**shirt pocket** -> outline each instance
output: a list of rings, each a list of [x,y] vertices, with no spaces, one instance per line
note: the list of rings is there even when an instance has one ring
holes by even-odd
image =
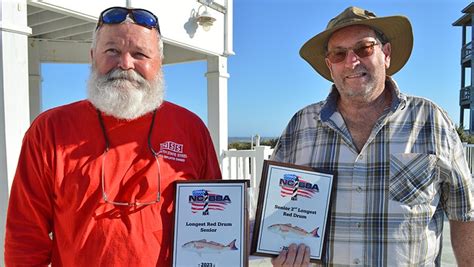
[[[421,204],[429,202],[434,198],[435,192],[435,185],[434,181],[438,178],[437,158],[436,155],[415,153],[390,154],[390,173],[389,190],[391,199],[410,206]]]

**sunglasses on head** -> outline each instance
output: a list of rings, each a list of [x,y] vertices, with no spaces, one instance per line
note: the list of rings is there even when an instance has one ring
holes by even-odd
[[[345,60],[349,51],[351,50],[360,58],[364,58],[372,55],[374,51],[374,47],[379,44],[381,44],[374,41],[369,41],[365,42],[361,42],[357,44],[353,47],[345,48],[337,48],[331,51],[327,51],[326,57],[331,63],[336,64],[334,63],[339,63]]]
[[[158,19],[153,13],[149,11],[144,9],[140,9],[120,7],[111,7],[101,12],[97,26],[96,30],[104,24],[119,24],[126,20],[127,17],[129,17],[137,24],[145,27],[150,29],[155,27],[160,34],[161,34],[159,26]]]

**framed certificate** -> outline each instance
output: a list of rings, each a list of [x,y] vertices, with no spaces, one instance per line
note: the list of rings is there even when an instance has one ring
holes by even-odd
[[[241,180],[212,180],[208,181],[176,181],[175,212],[173,255],[172,266],[214,267],[225,266],[248,266],[248,253],[246,240],[248,240],[247,200],[246,191],[249,181]]]
[[[316,170],[309,167],[288,164],[272,161],[265,161],[262,174],[256,218],[251,249],[252,255],[273,256],[278,255],[282,249],[286,249],[292,243],[303,243],[310,247],[311,252],[310,261],[317,262],[323,259],[328,229],[328,222],[330,214],[331,198],[335,178],[333,174]]]

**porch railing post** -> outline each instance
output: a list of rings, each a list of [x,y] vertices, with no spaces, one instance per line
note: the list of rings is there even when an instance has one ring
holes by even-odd
[[[254,176],[251,178],[253,178],[251,182],[253,187],[257,187],[260,185],[260,181],[263,169],[263,162],[270,157],[271,153],[271,150],[269,146],[256,146],[255,148],[256,152],[255,163],[255,173],[251,176]]]

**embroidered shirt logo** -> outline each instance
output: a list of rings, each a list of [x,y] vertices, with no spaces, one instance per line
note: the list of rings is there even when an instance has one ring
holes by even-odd
[[[162,150],[166,150],[178,153],[183,153],[183,144],[179,144],[172,141],[167,141],[165,142],[160,144],[160,149]]]
[[[184,153],[184,145],[171,141],[166,141],[160,144],[160,149],[159,154],[163,156],[164,159],[167,159],[175,161],[184,162],[186,161],[187,156],[188,155]]]

